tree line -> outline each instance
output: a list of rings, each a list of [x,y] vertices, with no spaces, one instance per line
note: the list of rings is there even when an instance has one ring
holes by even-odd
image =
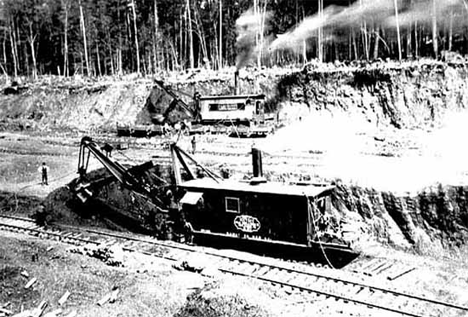
[[[308,0],[0,0],[0,70],[7,76],[36,76],[47,74],[70,76],[78,74],[89,76],[115,75],[129,73],[152,74],[164,71],[206,67],[216,69],[237,64],[240,49],[253,53],[249,61],[258,66],[280,66],[306,62],[315,58],[324,61],[369,59],[380,58],[405,58],[436,55],[443,50],[453,50],[464,54],[468,53],[468,31],[466,26],[456,22],[461,13],[453,12],[450,23],[434,29],[435,20],[430,25],[413,23],[402,29],[386,29],[381,27],[378,20],[372,23],[365,19],[350,28],[338,25],[334,28],[312,30],[310,35],[302,40],[303,48],[299,50],[284,48],[272,51],[263,44],[294,28],[309,17],[317,15],[322,17],[329,3],[325,0],[312,1]],[[235,22],[250,9],[253,13],[254,24],[259,23],[261,27],[244,26],[244,32],[254,32],[247,46],[263,47],[259,49],[246,48],[239,45],[239,26]],[[419,0],[399,0],[406,4]],[[349,1],[349,5],[363,0]],[[434,40],[439,44],[434,49]]]

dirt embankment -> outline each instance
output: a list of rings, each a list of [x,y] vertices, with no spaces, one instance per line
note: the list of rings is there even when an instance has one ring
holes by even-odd
[[[144,105],[152,87],[152,82],[148,80],[134,81],[128,81],[93,83],[83,83],[77,86],[53,84],[29,84],[21,93],[1,96],[0,101],[0,128],[7,130],[30,130],[34,131],[55,130],[92,131],[115,130],[117,123],[126,124],[133,124]]]
[[[327,112],[344,112],[349,116],[358,117],[375,125],[391,125],[398,128],[420,128],[424,125],[433,126],[441,122],[446,114],[464,109],[468,103],[468,65],[461,63],[445,63],[430,61],[422,61],[406,64],[370,64],[365,67],[321,65],[308,65],[301,70],[241,70],[239,84],[240,93],[265,93],[273,109],[284,104],[292,104],[296,107],[306,106],[308,110],[314,110]],[[25,85],[20,93],[0,96],[0,104],[1,128],[38,129],[56,128],[91,131],[95,129],[115,129],[116,124],[139,124],[151,122],[146,109],[152,105],[166,107],[171,99],[163,96],[158,92],[151,94],[151,90],[155,85],[152,79],[137,79],[131,78],[118,81],[86,82],[71,85],[58,82]],[[166,77],[165,81],[177,91],[181,91],[180,97],[187,102],[192,101],[190,97],[196,90],[203,95],[229,94],[234,92],[234,70],[222,74],[210,73],[198,73]]]
[[[410,248],[419,253],[424,254],[437,255],[442,249],[467,252],[468,232],[468,210],[467,206],[468,188],[461,186],[436,186],[427,188],[415,195],[399,195],[392,192],[384,192],[373,189],[368,189],[357,186],[342,185],[338,185],[333,197],[333,209],[348,219],[358,219],[360,226],[361,241],[365,247],[366,237],[383,243],[401,248]]]
[[[384,125],[389,124],[397,128],[416,128],[433,127],[443,122],[445,115],[463,110],[468,107],[468,63],[446,63],[430,61],[421,61],[416,63],[398,64],[371,64],[364,68],[346,67],[324,69],[318,66],[310,65],[303,70],[282,78],[278,84],[279,96],[286,96],[293,102],[304,104],[314,110],[334,112],[346,112],[349,116],[362,118],[375,125]]]
[[[456,149],[447,147],[447,143],[457,143],[464,129],[436,134],[432,132],[446,123],[449,116],[462,117],[468,104],[468,65],[460,63],[442,63],[430,61],[401,64],[374,64],[363,67],[345,66],[320,66],[309,65],[302,70],[278,70],[254,71],[240,70],[240,88],[243,93],[264,92],[271,103],[280,108],[279,118],[288,120],[303,117],[301,125],[290,126],[284,137],[287,148],[280,148],[281,130],[274,136],[258,143],[274,154],[286,150],[293,155],[315,154],[320,161],[314,171],[306,171],[329,180],[341,179],[343,185],[338,186],[335,203],[336,210],[363,224],[362,232],[381,241],[404,247],[414,246],[422,252],[430,252],[440,247],[458,247],[466,245],[468,222],[466,203],[467,188],[442,177],[466,170],[464,160],[454,161],[455,157],[468,158],[468,153],[461,153]],[[131,124],[148,123],[151,117],[147,110],[150,105],[164,105],[169,100],[158,92],[150,94],[154,82],[148,79],[102,83],[88,83],[80,88],[55,85],[34,85],[19,94],[0,96],[0,126],[4,129],[68,129],[91,132],[114,129],[116,124]],[[233,74],[228,73],[223,75],[198,74],[167,78],[175,89],[191,94],[196,90],[203,94],[232,93]],[[451,158],[435,165],[430,155],[447,155]],[[312,126],[303,118],[310,114],[315,119]],[[412,184],[411,193],[403,194],[408,184]],[[445,146],[437,147],[432,144],[433,138]],[[393,184],[380,184],[383,180],[393,180]],[[301,141],[295,149],[291,144],[296,140]],[[305,168],[297,163],[297,170]],[[352,126],[346,125],[351,121],[356,123]],[[439,181],[443,186],[434,186]],[[191,101],[186,95],[183,100]]]

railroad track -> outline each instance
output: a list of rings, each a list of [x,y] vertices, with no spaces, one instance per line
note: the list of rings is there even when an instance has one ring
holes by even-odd
[[[45,228],[37,225],[34,221],[28,218],[0,215],[0,230],[5,230],[22,233],[55,240],[74,245],[92,244],[110,246],[115,245],[121,247],[124,251],[138,252],[176,262],[180,262],[195,253],[223,273],[254,279],[298,292],[305,296],[312,294],[337,300],[344,305],[359,305],[371,315],[379,315],[384,312],[392,313],[396,316],[466,316],[468,312],[468,307],[444,301],[407,293],[388,287],[362,282],[362,278],[349,276],[349,272],[337,270],[318,268],[313,266],[272,260],[267,258],[247,257],[241,254],[228,255],[220,251],[190,246],[176,243],[157,240],[152,237],[76,227],[72,226],[61,226]]]

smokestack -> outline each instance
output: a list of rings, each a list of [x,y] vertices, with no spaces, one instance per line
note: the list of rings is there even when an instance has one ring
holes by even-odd
[[[239,91],[239,82],[238,84],[239,76],[239,69],[236,69],[235,73],[234,74],[234,93],[235,95],[239,95],[240,94]]]
[[[252,147],[252,153],[253,173],[253,179],[251,180],[251,184],[255,184],[262,183],[266,182],[266,180],[263,176],[262,159],[262,155],[261,150],[257,149],[259,148]]]

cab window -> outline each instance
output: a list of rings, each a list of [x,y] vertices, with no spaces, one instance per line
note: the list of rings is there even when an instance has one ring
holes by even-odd
[[[236,213],[240,213],[240,207],[239,198],[230,197],[226,197],[225,200],[225,204],[226,212]]]

